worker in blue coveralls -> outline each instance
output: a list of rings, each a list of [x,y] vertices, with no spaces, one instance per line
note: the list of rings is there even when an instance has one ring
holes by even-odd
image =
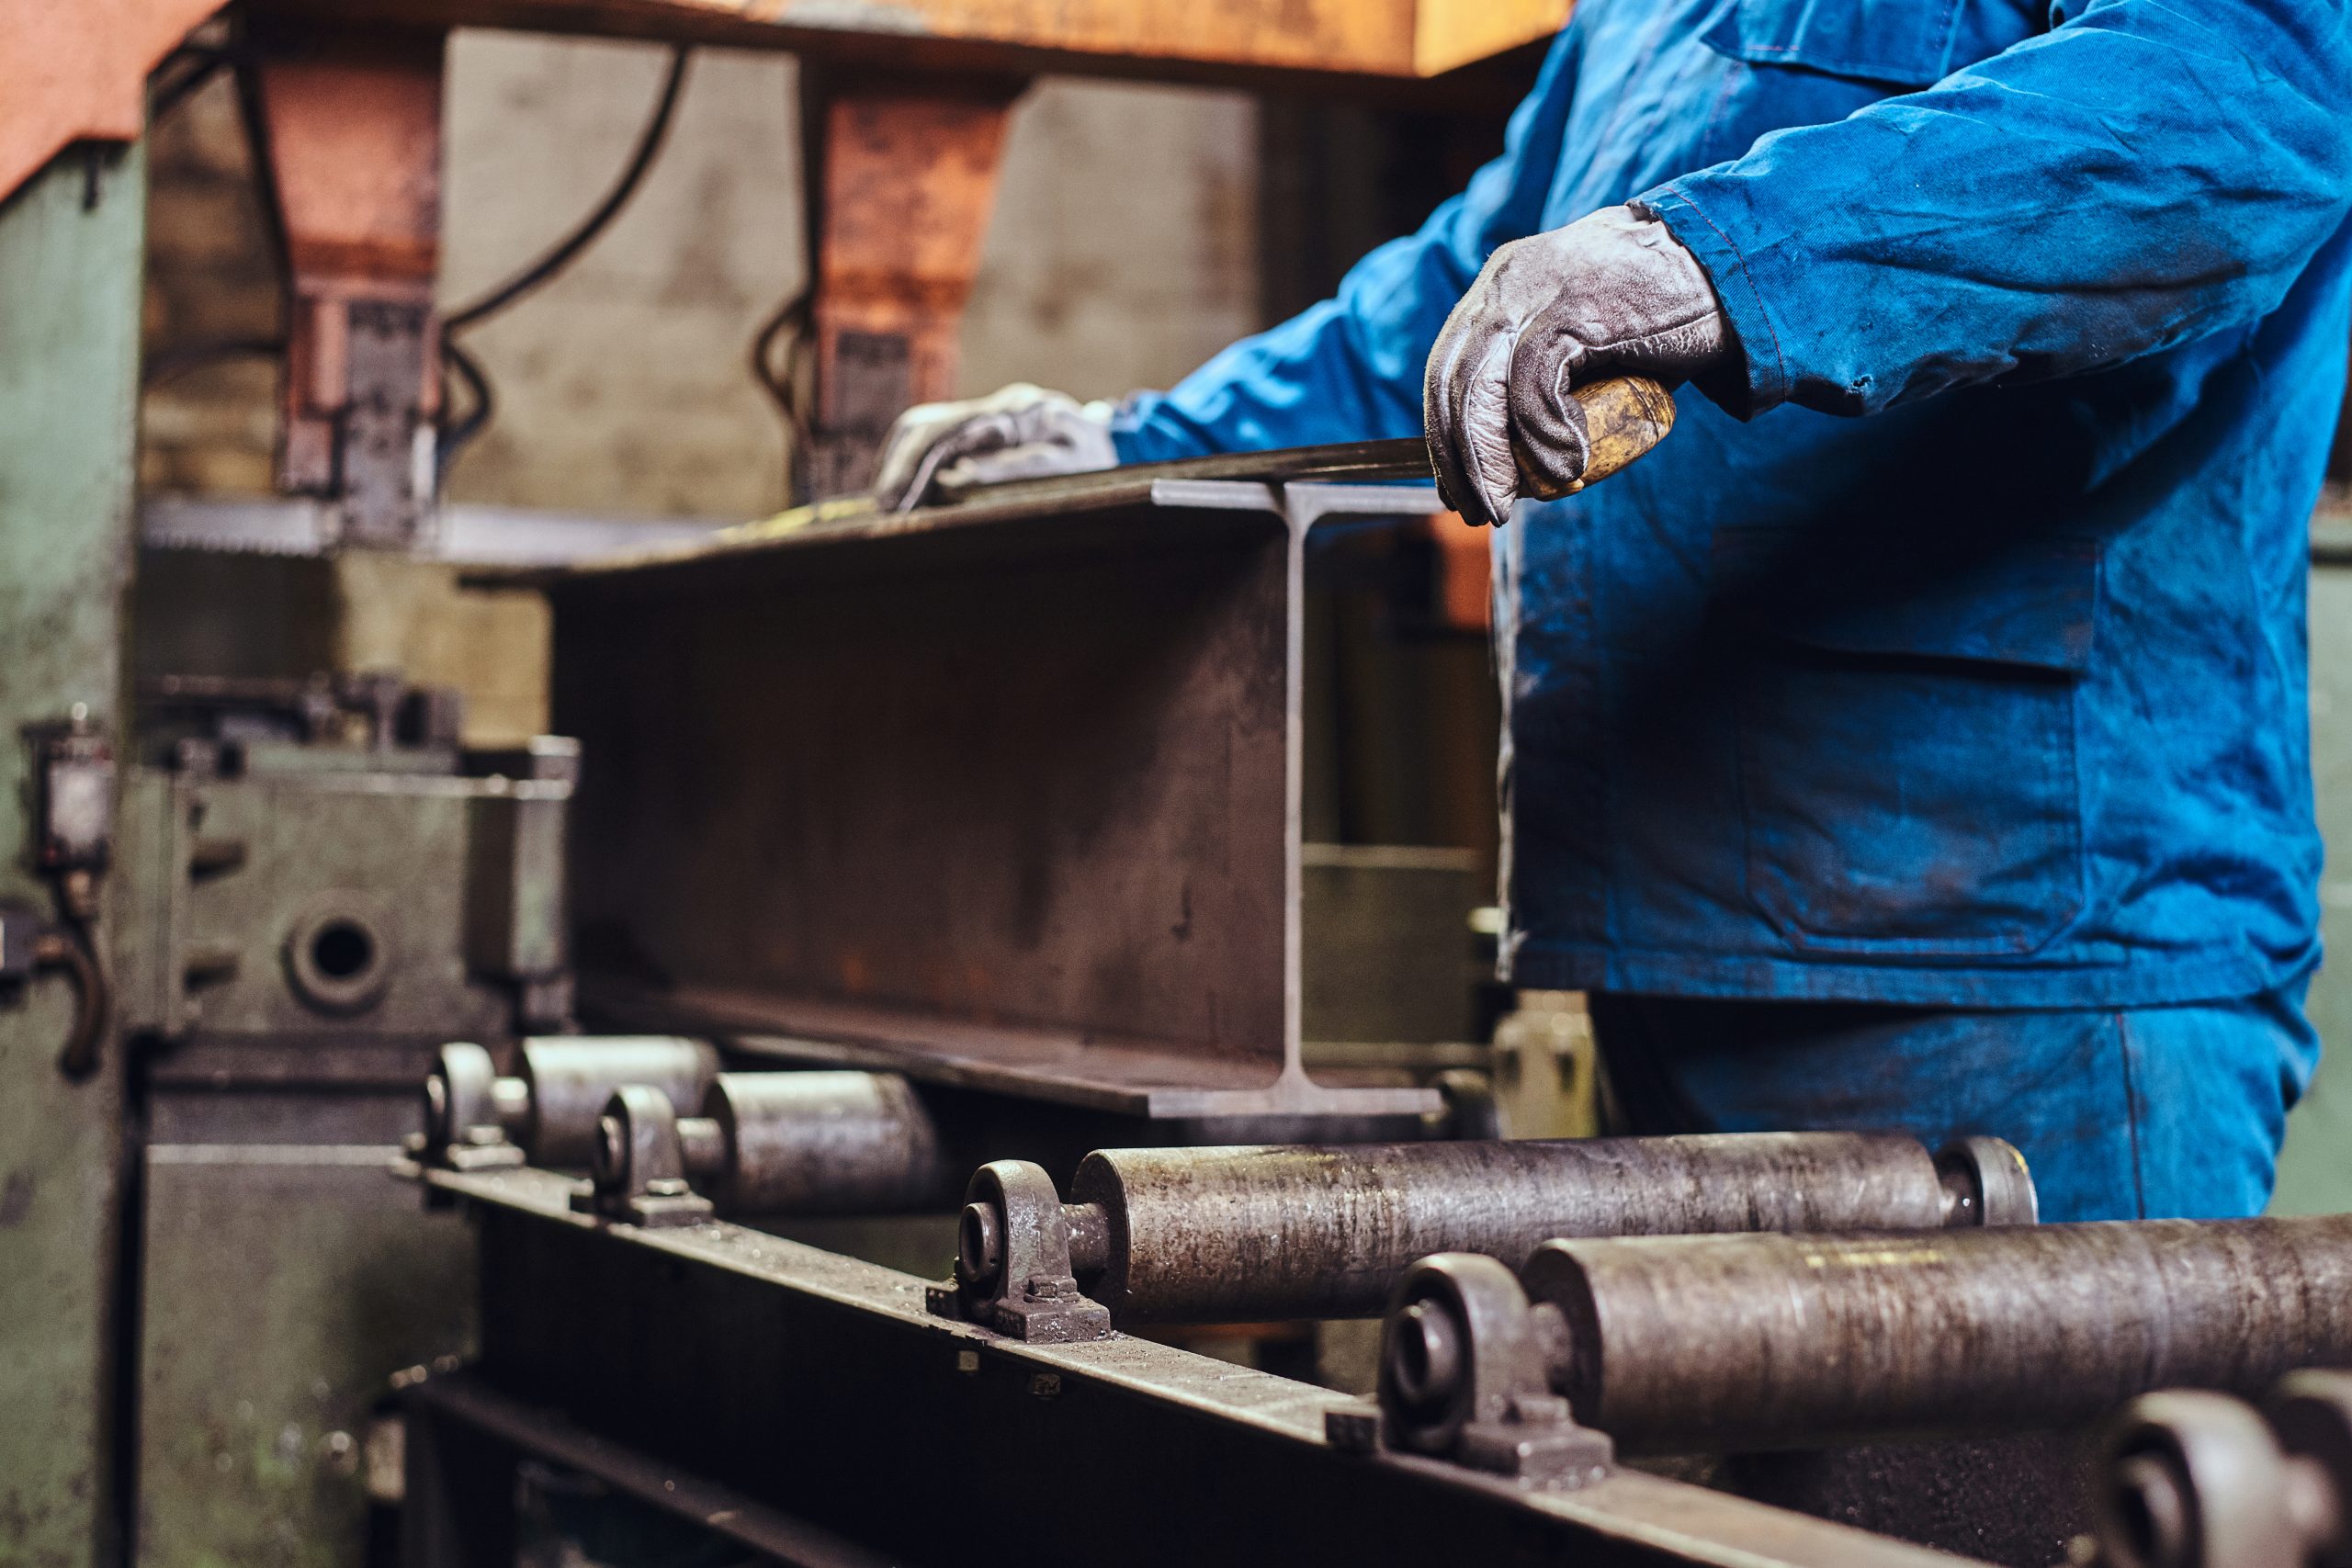
[[[1329,302],[1222,354],[1173,390],[1088,406],[1031,387],[910,412],[892,434],[878,490],[890,504],[943,466],[973,481],[1242,450],[1427,434],[1447,502],[1495,535],[1498,656],[1507,694],[1508,976],[1521,986],[1590,990],[1606,1066],[1636,1131],[1904,1127],[1927,1139],[1997,1134],[2026,1150],[2049,1219],[2245,1215],[2267,1201],[2284,1120],[2318,1055],[2301,998],[2320,955],[2306,684],[2307,529],[2344,385],[2352,250],[2352,27],[2341,0],[1583,0],[1510,125],[1506,152],[1421,229],[1363,259]],[[1583,494],[1539,504],[1582,473],[1585,429],[1564,389],[1633,371],[1680,385],[1678,428],[1658,453]]]

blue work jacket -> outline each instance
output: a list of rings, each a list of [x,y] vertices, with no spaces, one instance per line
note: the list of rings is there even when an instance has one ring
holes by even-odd
[[[1131,399],[1115,428],[1127,461],[1419,433],[1424,361],[1442,321],[1498,244],[1634,198],[1652,208],[1707,267],[1743,354],[1721,381],[1683,391],[1668,444],[1629,471],[1562,503],[1525,506],[1496,539],[1498,656],[1508,696],[1509,972],[1522,984],[1673,995],[2021,1008],[2134,1006],[2249,995],[2289,982],[2316,964],[2320,846],[2311,797],[2306,644],[2307,531],[2344,386],[2352,226],[2352,24],[2336,0],[1584,0],[1510,125],[1507,152],[1419,231],[1360,263],[1334,299],[1222,355],[1171,392]]]

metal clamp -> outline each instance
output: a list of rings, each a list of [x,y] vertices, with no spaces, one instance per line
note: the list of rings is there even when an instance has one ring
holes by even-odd
[[[1080,1293],[1073,1261],[1073,1229],[1051,1177],[1039,1166],[1021,1161],[1000,1161],[982,1166],[971,1179],[959,1226],[959,1248],[954,1282],[929,1288],[927,1301],[932,1313],[979,1324],[1009,1337],[1040,1344],[1079,1343],[1107,1338],[1113,1333],[1108,1309]]]
[[[1378,1388],[1381,1439],[1390,1450],[1449,1459],[1468,1467],[1555,1487],[1584,1485],[1605,1475],[1615,1457],[1610,1438],[1576,1423],[1567,1401],[1552,1389],[1546,1319],[1558,1316],[1532,1307],[1510,1269],[1490,1257],[1458,1253],[1439,1255],[1416,1265],[1399,1282],[1383,1328]],[[1326,1434],[1342,1444],[1353,1434],[1350,1413],[1334,1412]]]
[[[525,1151],[507,1138],[512,1116],[501,1111],[512,1097],[502,1093],[503,1086],[515,1081],[500,1077],[489,1051],[475,1043],[452,1043],[442,1047],[424,1086],[424,1129],[418,1152],[424,1162],[457,1171],[522,1166],[527,1162]]]
[[[2352,1373],[2306,1371],[2283,1379],[2264,1411],[2222,1393],[2170,1391],[2135,1400],[2111,1427],[2104,1444],[2094,1501],[2101,1560],[2109,1568],[2342,1568],[2352,1562]]]
[[[695,1225],[715,1217],[711,1201],[693,1191],[689,1180],[689,1137],[706,1158],[693,1163],[707,1164],[707,1142],[716,1132],[716,1125],[701,1119],[678,1119],[667,1095],[650,1086],[628,1085],[616,1089],[600,1118],[590,1189],[572,1196],[572,1209],[650,1228]]]

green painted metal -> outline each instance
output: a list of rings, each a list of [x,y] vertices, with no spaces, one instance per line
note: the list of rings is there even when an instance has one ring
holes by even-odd
[[[2325,940],[2331,957],[2313,985],[2309,1006],[2327,1052],[2311,1092],[2291,1119],[2274,1209],[2282,1213],[2352,1212],[2352,566],[2322,566],[2312,572],[2311,612],[2312,708],[2315,769],[2320,815],[2331,852],[2323,887]]]
[[[89,153],[72,148],[0,207],[0,897],[49,902],[28,863],[24,727],[64,716],[75,703],[109,726],[127,711],[121,688],[122,617],[130,569],[146,174],[142,149]],[[91,1082],[70,1083],[56,1067],[74,1001],[63,980],[43,976],[13,1004],[0,1006],[0,1562],[34,1568],[70,1568],[109,1560],[116,1550],[110,1357],[115,1328],[121,1131],[121,1053],[109,1042],[105,1070]]]
[[[140,1568],[357,1568],[368,1561],[371,1510],[369,1435],[403,1368],[450,1364],[474,1348],[475,1247],[467,1226],[452,1211],[430,1212],[386,1170],[391,1152],[355,1145],[156,1145],[148,1171],[141,1390]]]

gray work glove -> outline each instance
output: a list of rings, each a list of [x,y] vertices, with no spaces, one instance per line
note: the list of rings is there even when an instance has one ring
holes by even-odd
[[[1440,334],[1428,367],[1425,391],[1426,432],[1442,497],[1472,524],[1500,525],[1522,494],[1548,500],[1579,486],[1591,454],[1585,416],[1569,389],[1612,375],[1640,374],[1673,386],[1703,371],[1727,353],[1731,336],[1707,273],[1661,222],[1633,207],[1601,209],[1566,227],[1505,245],[1494,254]]]
[[[886,437],[875,488],[876,503],[886,512],[904,512],[920,505],[941,484],[956,488],[1092,471],[1116,467],[1119,461],[1109,428],[1114,406],[1103,401],[1082,405],[1065,394],[1018,382],[982,398],[921,405],[901,413]]]

